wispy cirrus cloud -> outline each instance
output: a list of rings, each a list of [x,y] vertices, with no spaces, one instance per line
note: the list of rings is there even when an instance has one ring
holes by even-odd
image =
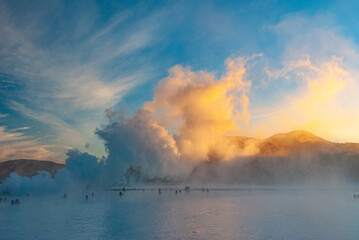
[[[34,139],[30,136],[28,136],[22,131],[29,129],[29,127],[26,127],[14,129],[10,129],[10,130],[3,126],[0,126],[0,161],[15,159],[25,158],[30,159],[49,159],[59,157],[49,149],[56,147],[52,145],[44,145],[39,143],[38,139]]]
[[[17,159],[24,159],[47,160],[52,160],[61,162],[60,155],[50,149],[56,147],[53,145],[42,145],[38,142],[34,140],[30,141],[19,141],[11,143],[2,143],[0,146],[0,161],[10,160]]]
[[[0,38],[0,72],[12,77],[0,79],[8,88],[0,89],[3,97],[2,101],[9,109],[18,113],[26,118],[41,122],[51,127],[57,136],[58,144],[70,146],[81,146],[95,137],[93,132],[102,120],[104,110],[116,104],[132,89],[144,82],[149,80],[151,72],[150,65],[144,65],[133,64],[136,60],[135,56],[152,45],[155,37],[158,18],[160,14],[156,12],[138,19],[134,17],[135,13],[133,9],[119,8],[116,13],[112,13],[105,17],[95,4],[75,4],[73,10],[69,10],[61,3],[41,3],[41,9],[34,4],[27,4],[23,1],[23,8],[14,8],[11,2],[0,2],[0,35],[4,37]],[[66,12],[70,17],[62,16]],[[137,67],[130,67],[131,64]]]
[[[41,101],[45,98],[59,99],[74,104],[74,107],[87,108],[101,107],[113,104],[121,98],[124,94],[143,80],[140,73],[141,69],[131,73],[126,71],[109,74],[103,69],[107,64],[111,64],[118,59],[131,55],[151,45],[151,32],[154,30],[150,20],[138,23],[130,28],[122,27],[121,22],[126,19],[127,13],[118,12],[116,17],[110,19],[102,25],[98,26],[89,20],[89,24],[82,27],[80,23],[88,18],[96,18],[96,16],[84,16],[71,24],[78,25],[75,32],[64,29],[60,32],[60,36],[52,39],[43,45],[40,38],[45,35],[54,33],[46,31],[48,24],[44,20],[36,16],[29,24],[37,29],[33,32],[31,27],[15,24],[15,18],[9,15],[6,7],[2,6],[2,11],[0,23],[0,32],[3,37],[0,41],[0,55],[4,57],[0,64],[1,72],[17,77],[16,81],[23,85],[28,97],[33,101]],[[78,36],[69,37],[71,33]],[[120,16],[123,20],[119,21]]]
[[[7,130],[4,126],[0,126],[0,142],[7,142],[11,141],[24,140],[22,139],[26,138],[23,134],[16,129],[12,131],[7,131]]]

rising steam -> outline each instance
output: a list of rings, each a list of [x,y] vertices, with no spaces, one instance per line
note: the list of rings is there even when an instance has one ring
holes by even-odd
[[[194,72],[189,68],[185,68],[181,66],[175,66],[169,70],[169,76],[160,82],[154,94],[153,101],[145,103],[143,108],[138,110],[133,117],[128,117],[109,110],[107,112],[111,123],[96,131],[98,136],[104,140],[108,153],[107,164],[112,169],[126,169],[131,165],[141,165],[145,173],[151,176],[162,175],[182,175],[187,172],[200,162],[219,157],[224,160],[229,160],[241,153],[227,136],[238,134],[240,130],[238,122],[248,123],[250,117],[248,111],[249,100],[247,94],[250,90],[251,82],[245,79],[246,70],[245,65],[249,59],[239,58],[226,60],[227,71],[220,79],[216,79],[214,74],[202,71]]]
[[[176,66],[170,69],[170,76],[163,80],[159,85],[154,95],[153,101],[145,103],[144,109],[150,112],[159,124],[172,131],[182,161],[198,162],[210,157],[209,155],[215,153],[226,159],[230,158],[231,151],[226,136],[239,133],[239,129],[238,122],[242,121],[248,123],[250,117],[248,111],[249,100],[247,94],[251,86],[251,82],[245,80],[246,68],[245,70],[246,59],[243,58],[227,59],[227,72],[218,81],[213,74],[201,71],[199,72],[193,72],[188,68],[184,68],[180,66]]]
[[[60,189],[65,186],[84,185],[109,186],[133,181],[148,181],[154,178],[170,177],[172,179],[214,181],[220,180],[241,183],[246,182],[257,183],[286,181],[304,178],[309,175],[327,176],[332,172],[347,172],[359,168],[356,163],[359,153],[359,147],[355,145],[336,145],[306,133],[298,132],[287,135],[280,135],[264,140],[236,136],[248,133],[248,128],[243,130],[243,126],[247,126],[250,120],[248,95],[252,84],[247,75],[248,64],[253,58],[238,58],[226,60],[226,72],[217,79],[215,74],[204,71],[192,71],[189,67],[175,66],[169,70],[169,76],[159,83],[152,100],[146,103],[132,116],[126,115],[123,110],[115,111],[108,109],[106,113],[109,123],[96,129],[96,133],[104,142],[108,155],[100,159],[94,156],[74,150],[69,151],[65,169],[59,171],[54,180],[48,174],[43,173],[31,179],[12,174],[5,183],[0,186],[2,191],[12,191],[23,192],[40,189]],[[299,111],[277,121],[269,121],[269,125],[284,126],[286,121],[290,123],[304,119],[297,114],[315,111],[343,89],[350,78],[349,74],[340,67],[340,59],[334,57],[332,61],[316,67],[309,60],[290,65],[288,68],[276,73],[269,73],[270,77],[287,77],[290,72],[305,77],[307,87],[296,100],[287,101],[288,106],[294,105]],[[347,175],[352,179],[357,179],[356,173]],[[325,162],[329,158],[331,162]]]

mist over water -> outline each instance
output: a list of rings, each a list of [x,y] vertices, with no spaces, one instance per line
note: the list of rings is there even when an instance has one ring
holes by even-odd
[[[250,116],[248,111],[249,101],[248,94],[252,83],[246,71],[255,65],[254,60],[259,56],[231,58],[226,60],[226,72],[220,77],[204,71],[192,71],[189,67],[175,66],[169,70],[169,76],[160,81],[154,93],[152,101],[147,102],[131,117],[123,110],[106,110],[108,123],[97,128],[95,132],[99,138],[103,140],[108,156],[100,158],[74,149],[67,152],[66,167],[59,171],[53,179],[46,171],[31,178],[11,174],[0,187],[1,192],[12,194],[32,192],[44,193],[76,188],[82,189],[90,187],[105,189],[115,186],[158,182],[169,183],[232,184],[257,184],[262,185],[281,184],[303,184],[307,186],[323,185],[328,188],[333,186],[352,184],[359,181],[358,169],[359,148],[348,145],[335,145],[304,131],[297,131],[284,135],[279,134],[264,140],[245,137],[234,137],[242,134],[243,127],[248,123]]]
[[[248,57],[230,58],[226,60],[226,72],[218,78],[213,74],[203,71],[192,71],[189,67],[175,66],[169,70],[169,76],[160,81],[154,93],[152,101],[147,102],[130,117],[123,109],[117,111],[109,109],[105,111],[108,122],[95,130],[96,135],[103,141],[108,155],[100,158],[74,149],[68,151],[65,168],[59,171],[53,179],[46,171],[31,178],[11,174],[0,187],[0,191],[9,194],[25,194],[29,192],[44,193],[76,188],[82,189],[90,187],[108,189],[114,186],[147,183],[185,183],[218,184],[301,185],[311,186],[322,185],[327,188],[350,185],[359,182],[359,147],[354,144],[338,144],[332,143],[305,131],[295,131],[285,134],[278,134],[266,139],[258,139],[241,136],[242,128],[248,123],[250,116],[248,109],[249,100],[248,95],[251,86],[251,82],[247,72],[259,55]]]
[[[359,148],[354,144],[335,144],[304,131],[296,131],[285,134],[278,134],[266,139],[258,139],[241,136],[243,124],[247,124],[250,117],[248,110],[248,92],[252,82],[246,77],[247,63],[253,60],[255,56],[249,58],[227,59],[227,71],[217,79],[214,74],[201,71],[195,72],[177,65],[171,69],[169,76],[160,82],[151,101],[146,103],[131,117],[122,110],[106,110],[108,122],[94,131],[103,141],[108,155],[100,158],[75,149],[68,150],[66,166],[53,177],[46,171],[29,178],[12,173],[0,186],[0,196],[8,198],[7,202],[0,202],[0,239],[204,239],[359,239],[358,222],[359,198],[352,194],[359,194],[359,189],[356,185],[359,181]],[[13,199],[19,199],[21,203],[13,206],[8,202]]]
[[[134,240],[191,239],[200,240],[359,240],[359,53],[358,3],[351,1],[107,1],[46,1],[0,0],[0,240],[115,239]]]

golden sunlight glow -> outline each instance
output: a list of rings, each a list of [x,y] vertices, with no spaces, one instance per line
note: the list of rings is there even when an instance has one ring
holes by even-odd
[[[170,76],[160,83],[152,101],[145,104],[144,109],[153,113],[158,119],[161,125],[174,131],[177,144],[183,159],[200,160],[210,158],[209,154],[215,151],[217,155],[221,155],[225,159],[232,155],[230,149],[232,146],[226,136],[239,129],[237,123],[240,117],[245,118],[245,122],[249,120],[248,105],[249,101],[247,96],[251,83],[243,80],[243,76],[246,72],[245,67],[246,60],[241,58],[227,60],[227,72],[221,79],[216,80],[213,74],[201,71],[199,72],[193,72],[188,68],[184,68],[180,66],[176,66],[170,69]]]
[[[250,138],[234,138],[230,136],[254,136],[258,138],[265,138],[279,132],[290,132],[294,130],[305,130],[332,141],[332,136],[341,136],[353,133],[345,129],[359,129],[351,124],[348,125],[348,120],[359,119],[359,111],[342,108],[343,99],[347,99],[348,90],[357,89],[352,78],[351,72],[343,68],[341,58],[334,57],[321,62],[312,63],[309,56],[304,60],[289,63],[279,72],[270,73],[271,77],[283,77],[290,81],[297,81],[297,87],[294,92],[283,97],[278,104],[271,108],[261,109],[249,109],[250,98],[248,94],[252,84],[247,78],[246,71],[246,64],[251,58],[245,58],[227,59],[226,64],[226,72],[220,79],[216,79],[214,74],[202,71],[195,72],[181,66],[175,66],[169,70],[169,76],[159,83],[154,95],[153,101],[145,103],[143,108],[153,116],[155,124],[164,129],[164,134],[170,138],[169,145],[164,147],[172,149],[175,156],[182,161],[196,162],[215,159],[230,160],[237,157],[260,154],[284,154],[286,150],[271,149],[271,146],[263,146],[261,140]],[[265,117],[250,119],[250,112],[264,116]]]
[[[299,129],[306,130],[316,134],[324,138],[335,141],[359,141],[359,136],[353,135],[353,131],[359,129],[354,122],[358,123],[359,110],[353,107],[354,102],[359,100],[357,96],[354,96],[353,91],[359,90],[359,87],[356,85],[351,73],[343,68],[342,59],[333,56],[330,60],[314,64],[309,61],[298,61],[297,65],[293,63],[286,70],[272,74],[278,77],[287,77],[290,72],[300,77],[299,87],[296,92],[286,95],[282,101],[270,109],[263,109],[255,113],[266,116],[256,121],[245,133],[261,137],[266,137],[278,132],[287,132]]]

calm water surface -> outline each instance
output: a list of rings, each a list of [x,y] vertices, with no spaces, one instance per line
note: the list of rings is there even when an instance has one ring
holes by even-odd
[[[95,192],[94,198],[84,199],[84,193],[69,193],[68,200],[62,199],[62,194],[44,195],[32,195],[28,198],[23,196],[19,197],[21,201],[20,206],[11,206],[10,201],[13,197],[8,197],[8,203],[0,203],[0,239],[155,239],[329,239],[359,239],[359,200],[354,200],[352,191],[271,191],[255,190],[250,192],[246,191],[213,191],[207,192],[197,191],[183,192],[176,195],[173,191],[164,191],[160,194],[156,191],[126,191],[123,197],[119,197],[117,192],[111,191]]]

